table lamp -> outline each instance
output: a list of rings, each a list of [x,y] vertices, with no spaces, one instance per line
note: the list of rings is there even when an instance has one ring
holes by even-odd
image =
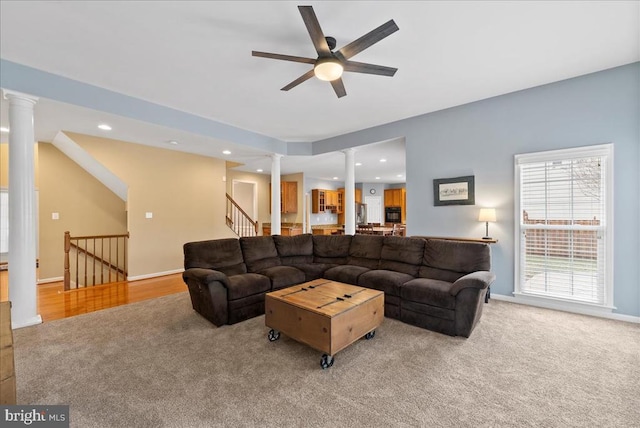
[[[486,224],[486,231],[485,235],[482,239],[488,240],[493,239],[489,236],[488,229],[488,222],[496,222],[496,212],[494,208],[481,208],[480,211],[478,221],[485,222]]]

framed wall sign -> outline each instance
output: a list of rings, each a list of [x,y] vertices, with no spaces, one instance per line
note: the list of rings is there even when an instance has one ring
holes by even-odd
[[[461,205],[475,205],[474,176],[466,176],[462,177],[441,179],[433,179],[434,193],[434,206]]]

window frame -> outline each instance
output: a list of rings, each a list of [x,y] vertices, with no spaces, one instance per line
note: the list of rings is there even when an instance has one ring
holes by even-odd
[[[614,285],[613,279],[614,211],[614,169],[614,147],[612,143],[520,154],[514,155],[514,290],[513,294],[518,299],[526,302],[568,310],[579,309],[600,312],[611,312],[616,309],[613,305]],[[583,157],[591,157],[594,156],[603,156],[605,173],[604,179],[605,199],[604,207],[606,223],[603,228],[604,250],[604,302],[600,304],[553,296],[547,296],[523,292],[521,283],[522,239],[522,233],[524,229],[522,224],[521,183],[521,165],[531,163],[561,161]]]

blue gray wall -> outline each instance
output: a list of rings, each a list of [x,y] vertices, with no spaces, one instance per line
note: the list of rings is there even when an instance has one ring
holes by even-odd
[[[640,317],[640,95],[640,62],[629,65],[513,93],[313,143],[340,148],[402,136],[406,137],[407,195],[407,218],[408,234],[415,235],[482,237],[485,225],[476,221],[480,206],[491,206],[497,209],[497,223],[490,224],[490,234],[500,242],[492,246],[493,269],[498,276],[491,293],[511,296],[514,289],[514,155],[518,154],[607,143],[614,143],[614,304],[618,313]],[[432,179],[465,176],[475,175],[476,206],[433,206]]]

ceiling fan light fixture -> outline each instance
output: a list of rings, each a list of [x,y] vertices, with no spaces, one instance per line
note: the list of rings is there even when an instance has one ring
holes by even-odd
[[[333,58],[324,58],[317,61],[314,67],[314,73],[317,78],[324,81],[333,81],[340,78],[344,70],[343,66],[337,59]]]

